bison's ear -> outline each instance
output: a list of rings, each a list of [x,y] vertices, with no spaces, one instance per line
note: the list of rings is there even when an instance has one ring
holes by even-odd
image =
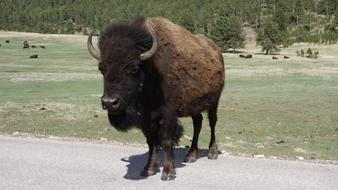
[[[139,28],[143,28],[146,18],[142,16],[138,16],[140,17],[136,17],[129,22],[129,24]]]

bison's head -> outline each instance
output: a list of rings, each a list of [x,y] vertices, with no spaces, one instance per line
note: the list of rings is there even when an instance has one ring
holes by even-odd
[[[157,48],[157,42],[154,34],[135,24],[113,24],[107,28],[105,32],[99,37],[99,45],[100,53],[96,51],[92,44],[92,35],[88,36],[87,46],[89,51],[92,56],[100,61],[98,68],[102,73],[104,80],[104,92],[101,100],[103,109],[108,110],[108,117],[110,122],[116,129],[125,131],[135,124],[136,126],[137,118],[140,114],[138,98],[139,98],[140,88],[143,84],[144,76],[144,64],[147,64],[155,53]]]

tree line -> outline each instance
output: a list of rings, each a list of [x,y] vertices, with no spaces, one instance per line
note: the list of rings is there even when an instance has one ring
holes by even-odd
[[[66,33],[70,34],[79,33],[86,34],[93,29],[96,34],[103,30],[105,26],[112,22],[119,21],[124,21],[136,16],[163,16],[195,33],[201,33],[210,37],[224,50],[240,48],[244,45],[244,38],[243,26],[254,28],[258,34],[257,41],[267,53],[281,46],[287,46],[297,42],[330,43],[336,43],[338,38],[337,30],[338,22],[338,0],[220,0],[175,0],[169,1],[163,0],[49,0],[1,0],[0,5],[0,29],[44,33]]]

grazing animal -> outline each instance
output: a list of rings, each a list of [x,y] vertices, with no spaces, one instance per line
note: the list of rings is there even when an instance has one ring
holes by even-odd
[[[5,40],[5,43],[10,43],[10,40]]]
[[[139,17],[127,23],[113,23],[100,35],[98,44],[100,52],[95,49],[92,44],[92,35],[88,36],[87,46],[90,53],[93,57],[99,60],[98,68],[103,75],[104,83],[104,91],[101,101],[103,109],[107,110],[110,124],[120,131],[126,131],[134,126],[141,128],[149,147],[149,156],[148,161],[141,173],[142,176],[150,176],[156,174],[159,165],[158,152],[161,147],[165,153],[164,163],[161,180],[173,180],[176,176],[173,154],[173,147],[180,139],[183,129],[179,122],[177,117],[192,117],[194,129],[192,144],[184,161],[195,162],[198,156],[198,140],[203,118],[201,113],[204,111],[208,112],[211,135],[208,154],[208,159],[217,159],[218,153],[215,135],[215,128],[217,120],[217,111],[218,103],[224,84],[224,69],[223,58],[219,47],[204,35],[196,35],[164,18],[149,18]]]
[[[23,49],[29,48],[29,43],[26,41],[24,41],[23,44]]]
[[[23,44],[23,49],[29,48],[29,43],[26,41],[24,41]]]
[[[36,48],[38,46],[34,45],[31,45],[32,48]]]
[[[252,57],[252,55],[250,54],[248,55],[246,55],[245,58],[247,59],[251,59]]]
[[[40,48],[45,49],[46,47],[44,45],[40,45]]]
[[[278,57],[273,56],[272,59],[278,59]]]
[[[289,59],[290,57],[285,55],[284,58],[285,59]]]
[[[0,46],[1,48],[1,43]]]
[[[252,58],[252,55],[250,54],[246,55],[240,54],[239,56],[240,58],[244,58],[247,59]]]
[[[34,54],[29,57],[30,58],[38,58],[38,55],[36,54]]]

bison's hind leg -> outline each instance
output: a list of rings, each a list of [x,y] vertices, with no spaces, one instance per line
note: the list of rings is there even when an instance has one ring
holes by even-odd
[[[209,123],[211,131],[211,136],[209,145],[208,158],[209,159],[217,159],[218,157],[218,150],[216,142],[215,131],[216,124],[217,120],[217,106],[216,106],[208,111]]]
[[[202,127],[202,123],[203,117],[200,113],[192,117],[194,130],[192,143],[189,151],[184,161],[184,162],[188,162],[191,163],[196,161],[198,156],[198,143],[199,135]]]

